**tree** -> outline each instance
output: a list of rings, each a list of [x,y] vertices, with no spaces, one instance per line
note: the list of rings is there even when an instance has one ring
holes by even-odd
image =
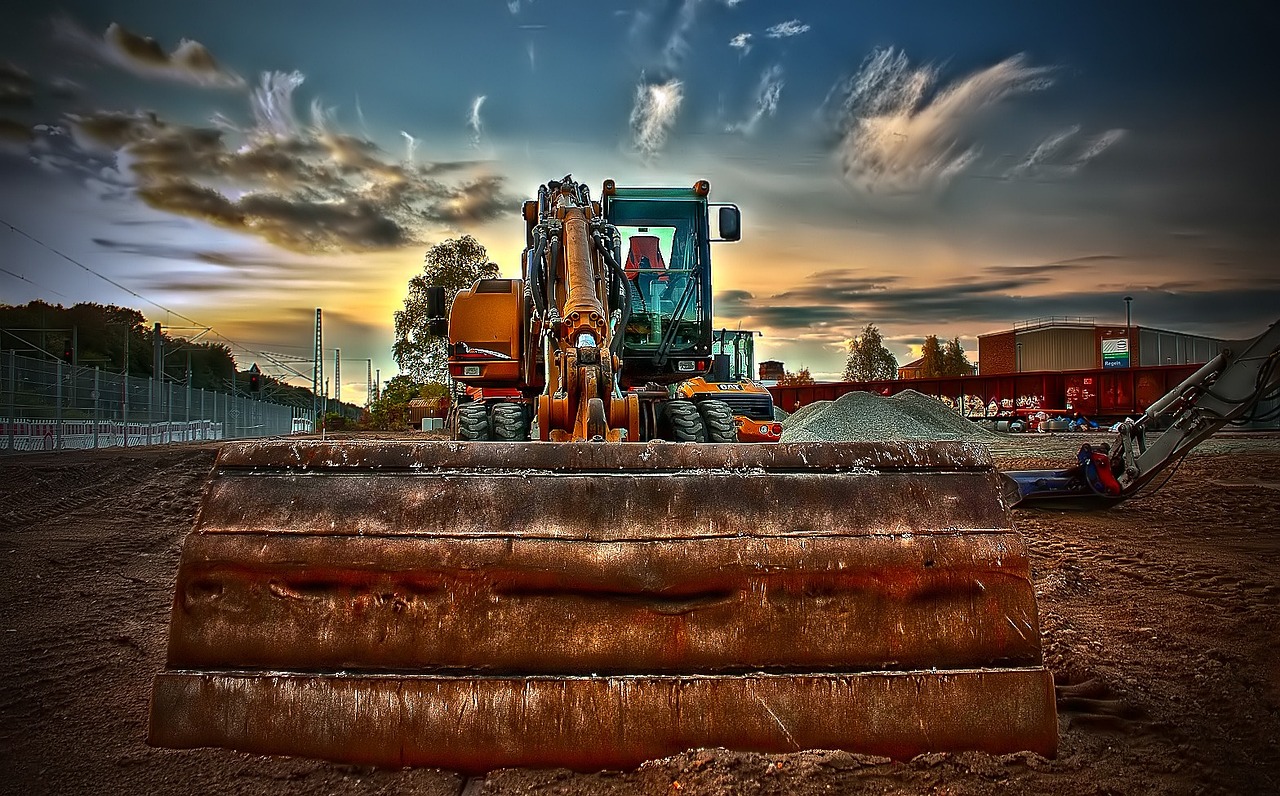
[[[923,345],[919,373],[919,378],[934,378],[943,376],[943,353],[937,335],[929,335],[925,340]]]
[[[847,342],[848,355],[844,376],[847,381],[862,381],[896,379],[898,364],[896,358],[883,344],[881,333],[874,324],[868,323],[857,338]]]
[[[782,378],[777,381],[780,386],[813,384],[815,382],[808,368],[804,367],[795,373],[785,372]]]
[[[944,377],[973,375],[973,367],[965,354],[957,336],[947,343],[942,355],[942,368]]]
[[[457,293],[469,287],[477,279],[499,277],[498,265],[489,261],[486,248],[468,234],[456,239],[448,239],[432,247],[426,252],[423,272],[410,279],[403,310],[394,313],[396,339],[393,348],[394,358],[401,371],[417,382],[446,382],[448,377],[445,338],[430,334],[428,326],[427,289],[437,285],[445,289],[447,307]]]

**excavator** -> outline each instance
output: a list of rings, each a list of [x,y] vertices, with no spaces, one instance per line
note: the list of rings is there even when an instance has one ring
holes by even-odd
[[[698,747],[776,753],[815,748],[848,750],[905,760],[921,753],[962,750],[1055,754],[1058,740],[1053,681],[1044,661],[1027,551],[1012,525],[1006,482],[981,445],[959,442],[739,443],[727,405],[681,397],[675,385],[711,371],[713,354],[711,246],[740,238],[741,214],[733,204],[711,204],[707,180],[684,187],[623,187],[608,179],[599,197],[568,176],[547,182],[521,207],[527,235],[519,279],[482,279],[446,306],[442,293],[431,298],[434,332],[448,335],[450,371],[468,399],[455,407],[452,440],[275,440],[226,444],[221,450],[178,565],[165,668],[154,680],[147,742],[171,748],[213,747],[381,766],[431,766],[472,773],[510,766],[622,769]]]
[[[1167,482],[1190,450],[1226,426],[1273,421],[1280,416],[1280,320],[1254,339],[1245,342],[1239,351],[1228,346],[1144,411],[1139,418],[1122,422],[1112,443],[1081,445],[1075,463],[1060,469],[1003,472],[1009,505],[1024,508],[1087,509],[1112,507],[1135,496],[1169,466],[1175,467],[1157,489]],[[1149,440],[1147,431],[1162,430]]]
[[[776,420],[772,395],[754,376],[754,338],[762,333],[757,331],[720,329],[714,332],[712,349],[713,359],[711,371],[706,377],[696,376],[679,384],[676,389],[679,396],[698,404],[705,401],[721,401],[730,408],[736,428],[736,437],[739,442],[778,442],[783,426]]]

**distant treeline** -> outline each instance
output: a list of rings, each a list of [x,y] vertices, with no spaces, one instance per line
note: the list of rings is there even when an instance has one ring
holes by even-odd
[[[111,305],[82,303],[69,307],[34,301],[22,306],[0,304],[0,351],[13,351],[30,357],[62,360],[80,367],[98,367],[105,371],[143,378],[156,376],[154,364],[155,329],[139,310]],[[223,343],[195,341],[171,335],[161,328],[160,337],[164,353],[163,376],[166,381],[186,384],[189,370],[191,388],[241,393],[249,392],[249,366],[239,371],[231,349]],[[260,394],[263,399],[304,408],[311,408],[313,393],[308,388],[291,385],[262,374]],[[360,408],[352,404],[343,404],[343,415],[358,417]]]

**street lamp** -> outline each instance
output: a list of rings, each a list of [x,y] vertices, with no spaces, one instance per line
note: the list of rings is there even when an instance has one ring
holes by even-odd
[[[1016,342],[1016,371],[1020,373],[1021,371],[1023,342]]]
[[[1131,303],[1133,299],[1131,296],[1125,296],[1124,300],[1126,304],[1126,358],[1128,361],[1128,366],[1133,366],[1133,362],[1132,358],[1133,354],[1132,336],[1131,329]]]

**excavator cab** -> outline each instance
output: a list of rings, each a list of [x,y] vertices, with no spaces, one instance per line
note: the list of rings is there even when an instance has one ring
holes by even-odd
[[[630,309],[621,347],[624,381],[629,385],[649,384],[673,384],[708,371],[711,363],[711,306],[710,241],[706,195],[694,189],[616,188],[606,189],[602,206],[604,219],[618,230],[620,252],[625,254],[624,269],[627,278]]]

